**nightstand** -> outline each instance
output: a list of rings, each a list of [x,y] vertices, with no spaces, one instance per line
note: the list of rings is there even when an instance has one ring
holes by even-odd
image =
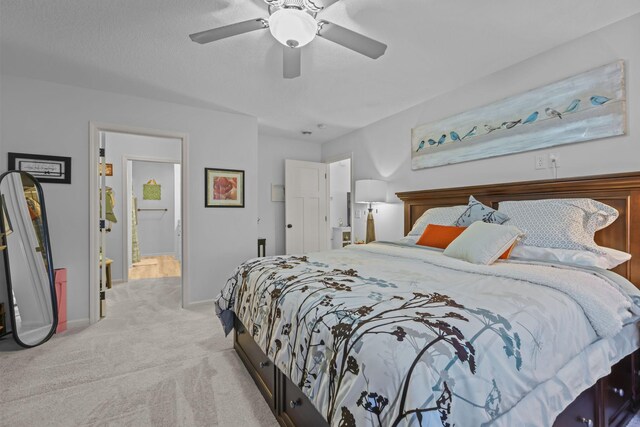
[[[332,249],[338,249],[344,247],[351,244],[351,227],[333,227],[332,240]]]

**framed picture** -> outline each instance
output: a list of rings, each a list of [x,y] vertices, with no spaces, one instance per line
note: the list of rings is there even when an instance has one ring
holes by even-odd
[[[434,167],[575,143],[627,134],[627,108],[624,61],[621,60],[502,100],[412,129],[411,162],[413,170]],[[610,145],[613,140],[600,142]]]
[[[34,176],[40,183],[52,183],[71,184],[71,158],[54,156],[17,153],[9,152],[8,155],[8,169],[27,172]]]
[[[244,208],[244,171],[240,170],[205,168],[205,207],[229,207]]]

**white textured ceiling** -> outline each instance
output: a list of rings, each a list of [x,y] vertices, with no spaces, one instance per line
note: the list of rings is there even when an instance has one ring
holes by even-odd
[[[640,0],[536,0],[342,0],[321,13],[320,17],[384,42],[390,46],[383,57],[375,61],[320,38],[303,48],[302,77],[292,80],[282,79],[282,49],[267,31],[257,31],[205,45],[199,45],[189,41],[188,34],[248,19],[268,16],[263,0],[0,0],[0,48],[2,73],[11,74],[197,106],[240,112],[258,117],[261,132],[299,138],[301,129],[313,130],[313,135],[305,137],[313,141],[327,141],[597,29],[640,12]],[[325,130],[316,129],[318,123],[328,124]]]

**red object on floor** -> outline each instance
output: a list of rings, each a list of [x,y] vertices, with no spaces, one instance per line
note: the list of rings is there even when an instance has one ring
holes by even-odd
[[[58,322],[56,333],[66,331],[67,327],[67,290],[66,292],[67,284],[67,269],[65,268],[54,270],[54,280],[57,300]]]

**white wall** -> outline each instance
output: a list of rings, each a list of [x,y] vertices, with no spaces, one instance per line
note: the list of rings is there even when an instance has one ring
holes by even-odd
[[[130,222],[130,213],[126,211],[128,192],[123,186],[124,177],[127,171],[123,163],[123,157],[148,157],[166,160],[181,161],[181,149],[180,140],[107,132],[106,137],[106,163],[113,163],[113,176],[106,178],[106,185],[113,189],[116,200],[114,212],[119,222],[111,224],[111,232],[107,233],[107,257],[113,260],[112,269],[112,277],[115,282],[124,279],[124,269],[128,268],[126,255],[124,251],[123,242],[125,238],[123,234],[125,223]],[[127,246],[130,252],[130,242]],[[170,163],[171,168],[175,167]]]
[[[132,170],[133,193],[137,200],[138,209],[143,209],[138,214],[138,238],[141,256],[176,255],[175,248],[175,197],[174,164],[142,161],[133,161]],[[153,178],[161,187],[161,200],[145,200],[143,196],[143,186]],[[167,211],[153,211],[144,209],[167,209]]]
[[[376,229],[378,239],[397,239],[403,235],[403,212],[401,202],[393,195],[399,191],[439,188],[528,180],[548,179],[553,177],[552,170],[534,170],[534,156],[541,153],[556,153],[559,157],[558,177],[570,177],[640,170],[640,149],[638,137],[640,106],[640,14],[638,14],[462,87],[323,145],[323,159],[348,151],[354,151],[354,179],[379,178],[389,182],[388,199],[390,204],[377,206]],[[548,149],[416,171],[410,169],[410,140],[412,127],[440,119],[520,93],[614,61],[620,59],[626,60],[628,124],[627,135]],[[366,216],[355,220],[355,235],[361,237],[365,235]],[[356,209],[364,209],[365,205],[356,205]]]
[[[258,145],[258,214],[260,221],[258,228],[259,237],[267,238],[267,255],[279,255],[285,253],[285,215],[284,202],[271,202],[271,184],[284,185],[284,160],[288,159],[321,162],[321,146],[316,143],[270,136],[266,135],[260,135]],[[257,245],[255,250],[257,255]]]
[[[68,317],[70,321],[89,319],[89,121],[96,121],[153,129],[183,132],[189,134],[189,217],[184,220],[191,224],[189,251],[190,302],[213,299],[238,264],[255,255],[257,232],[257,120],[252,117],[208,110],[12,76],[2,75],[0,81],[2,87],[0,131],[3,143],[0,155],[0,169],[5,170],[7,151],[72,156],[72,185],[44,184],[51,236],[53,258],[55,267],[68,267]],[[246,170],[246,197],[244,209],[204,209],[204,167],[220,167]]]

